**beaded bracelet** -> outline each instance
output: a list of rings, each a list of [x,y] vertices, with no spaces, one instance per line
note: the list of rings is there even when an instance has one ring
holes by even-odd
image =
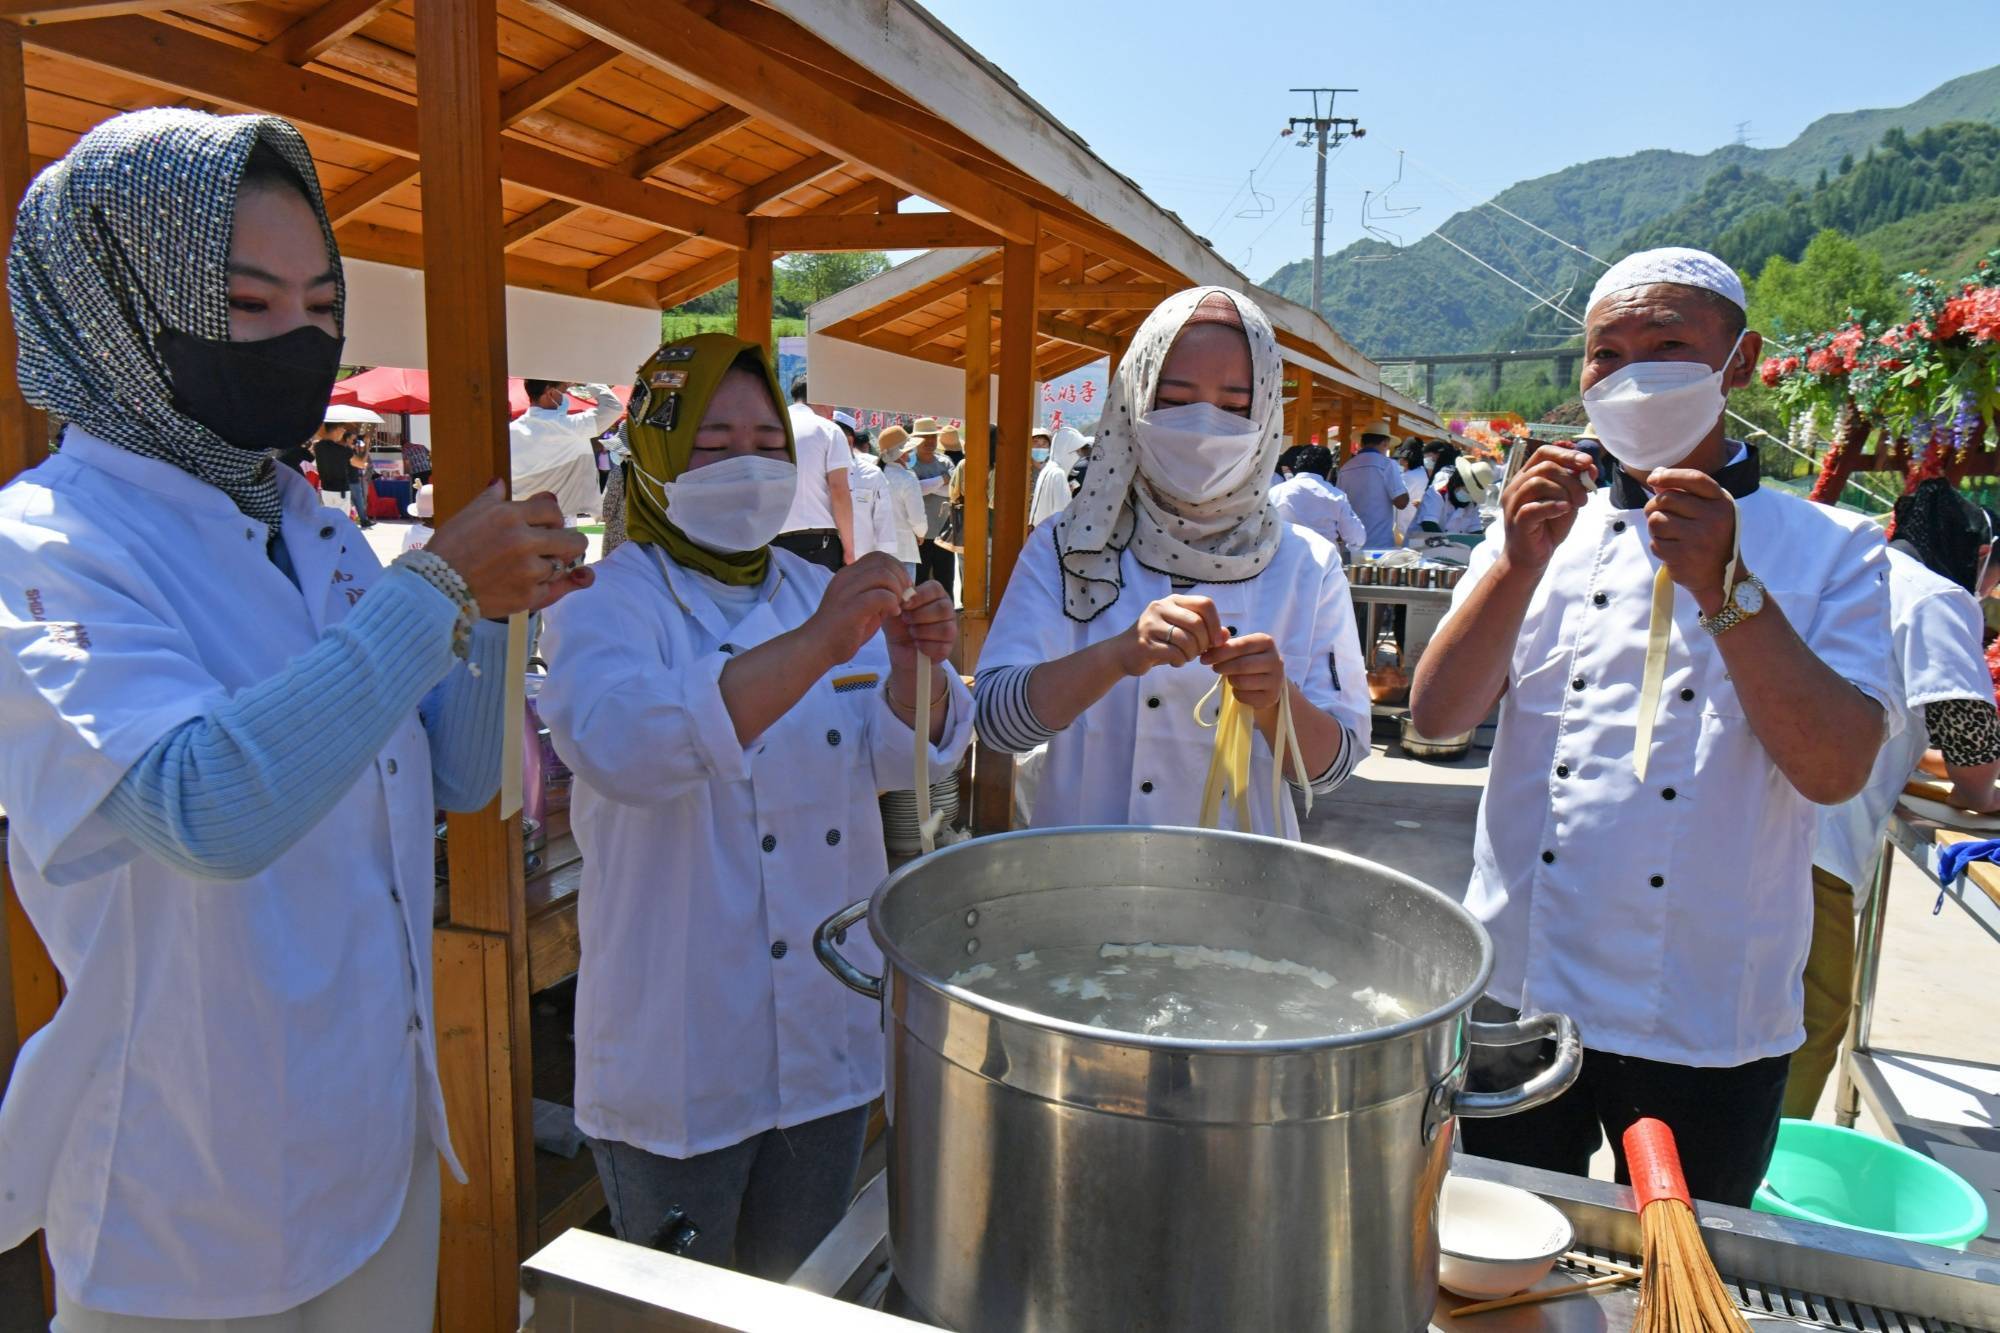
[[[392,567],[401,567],[419,576],[453,601],[460,609],[452,629],[452,651],[459,659],[469,658],[472,631],[479,618],[479,608],[462,576],[443,558],[422,547],[402,553],[392,563]],[[468,668],[474,676],[479,674],[477,663],[469,663]]]

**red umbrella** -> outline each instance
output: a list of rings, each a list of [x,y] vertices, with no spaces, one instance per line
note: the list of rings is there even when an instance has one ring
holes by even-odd
[[[408,412],[420,414],[429,412],[430,400],[427,371],[387,367],[376,367],[336,383],[330,399],[331,403],[360,405],[385,414]]]
[[[359,405],[384,414],[400,413],[425,414],[431,409],[427,370],[378,367],[357,374],[337,383],[329,397],[332,405]],[[509,418],[523,415],[529,407],[522,378],[509,378]],[[621,403],[629,402],[631,385],[614,387],[613,391]],[[569,402],[574,410],[586,410],[591,405],[571,395]]]

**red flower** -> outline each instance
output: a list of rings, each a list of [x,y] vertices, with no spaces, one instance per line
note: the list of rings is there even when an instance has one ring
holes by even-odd
[[[1776,387],[1783,373],[1781,358],[1773,356],[1765,359],[1760,365],[1759,374],[1763,384],[1768,387]]]

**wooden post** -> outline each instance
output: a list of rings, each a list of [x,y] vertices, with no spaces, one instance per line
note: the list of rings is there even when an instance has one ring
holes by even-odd
[[[1317,418],[1315,402],[1315,378],[1311,369],[1301,368],[1298,373],[1298,387],[1295,405],[1297,414],[1298,430],[1293,438],[1295,444],[1309,444]]]
[[[1129,350],[1132,338],[1130,333],[1114,334],[1112,350],[1107,356],[1107,393],[1111,381],[1115,380],[1118,370]]]
[[[53,1018],[62,996],[61,980],[46,949],[16,897],[4,863],[7,835],[0,831],[0,913],[4,913],[4,931],[0,931],[0,966],[6,970],[9,984],[0,995],[0,1015],[6,1022],[0,1037],[0,1081],[9,1077],[20,1045]],[[11,245],[17,206],[30,182],[28,131],[20,28],[0,23],[0,265]],[[25,403],[16,378],[17,346],[10,304],[0,296],[0,484],[42,460],[46,451],[46,425],[42,414]],[[42,1247],[43,1315],[54,1314],[54,1282]]]
[[[1339,414],[1340,446],[1335,452],[1336,461],[1343,461],[1343,455],[1350,456],[1355,452],[1356,444],[1354,433],[1354,404],[1352,398],[1343,396],[1340,402]]]
[[[738,296],[737,337],[765,348],[765,355],[775,361],[775,350],[772,345],[773,279],[773,257],[766,220],[753,218],[749,222],[750,244],[738,252]]]
[[[518,1326],[518,1265],[535,1233],[523,869],[519,818],[501,820],[496,802],[481,813],[451,816],[449,842],[449,919],[434,935],[435,997],[433,1027],[454,1141],[471,1183],[444,1180],[438,1303],[441,1328],[503,1332]],[[423,0],[416,6],[419,146],[423,191],[424,285],[439,519],[474,500],[492,477],[510,477],[499,119],[497,12],[490,0]]]
[[[985,502],[993,463],[989,443],[992,417],[991,354],[992,290],[980,282],[968,286],[964,360],[965,400],[962,435],[965,459],[964,484],[965,505],[962,604],[968,615],[981,619],[989,618],[997,599],[989,603],[989,561],[990,515]]]
[[[1033,422],[1034,354],[1038,320],[1038,266],[1040,241],[1033,243],[1010,243],[1004,248],[1002,283],[1002,318],[998,393],[999,450],[995,465],[995,501],[990,602],[997,609],[1026,536],[1029,448]]]
[[[30,181],[28,131],[20,28],[12,24],[0,25],[0,263],[11,245],[16,209]],[[46,451],[46,425],[42,415],[24,401],[16,378],[17,348],[10,303],[0,298],[0,484],[41,460]]]

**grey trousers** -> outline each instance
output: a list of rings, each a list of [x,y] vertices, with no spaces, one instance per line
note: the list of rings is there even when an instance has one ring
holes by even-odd
[[[628,1242],[671,1250],[703,1262],[729,1267],[774,1281],[785,1282],[839,1220],[850,1204],[865,1137],[868,1108],[863,1106],[787,1128],[763,1132],[734,1145],[684,1159],[666,1158],[620,1142],[590,1140],[617,1236]],[[683,1220],[699,1234],[686,1241]]]

